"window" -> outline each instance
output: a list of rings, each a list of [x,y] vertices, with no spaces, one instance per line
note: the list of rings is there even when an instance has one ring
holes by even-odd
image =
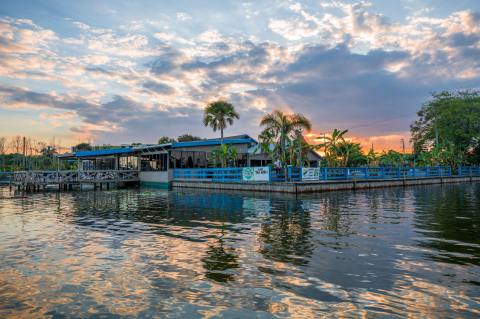
[[[144,171],[166,171],[168,168],[168,154],[166,153],[163,153],[159,154],[154,154],[142,155],[141,158],[141,170]]]
[[[137,170],[138,168],[138,157],[134,156],[125,156],[119,158],[118,167],[119,170]]]

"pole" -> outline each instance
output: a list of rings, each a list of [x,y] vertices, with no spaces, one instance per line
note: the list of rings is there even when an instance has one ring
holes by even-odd
[[[23,170],[26,170],[26,138],[24,135],[23,140]]]

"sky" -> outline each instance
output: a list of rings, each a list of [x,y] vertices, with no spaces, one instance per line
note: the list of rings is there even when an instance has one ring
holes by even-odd
[[[225,131],[225,135],[247,133],[254,137],[260,132],[259,119],[274,109],[305,114],[313,124],[312,137],[337,128],[350,130],[349,136],[368,148],[372,143],[376,149],[401,148],[400,139],[410,140],[409,126],[421,106],[433,92],[445,90],[476,89],[480,88],[480,0],[406,0],[370,1],[366,0],[266,1],[101,1],[3,0],[0,9],[0,136],[24,135],[46,140],[54,137],[66,146],[88,141],[97,144],[155,143],[160,136],[175,137],[185,133],[212,138],[219,134],[202,125],[202,109],[213,100],[224,99],[234,104],[241,118]]]

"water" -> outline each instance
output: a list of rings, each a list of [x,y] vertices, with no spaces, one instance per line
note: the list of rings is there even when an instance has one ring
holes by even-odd
[[[301,196],[195,191],[168,191],[147,189],[28,194],[25,198],[9,198],[8,188],[0,188],[0,318],[81,317],[85,318],[164,317],[184,318],[215,317],[253,318],[288,317],[314,318],[323,317],[452,317],[478,318],[480,311],[480,183],[331,193]]]

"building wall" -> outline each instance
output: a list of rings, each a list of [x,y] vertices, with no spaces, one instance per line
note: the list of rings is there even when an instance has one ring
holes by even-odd
[[[142,171],[139,173],[139,177],[141,185],[145,186],[162,187],[168,187],[170,182],[171,182],[173,174],[171,170],[167,171]]]

